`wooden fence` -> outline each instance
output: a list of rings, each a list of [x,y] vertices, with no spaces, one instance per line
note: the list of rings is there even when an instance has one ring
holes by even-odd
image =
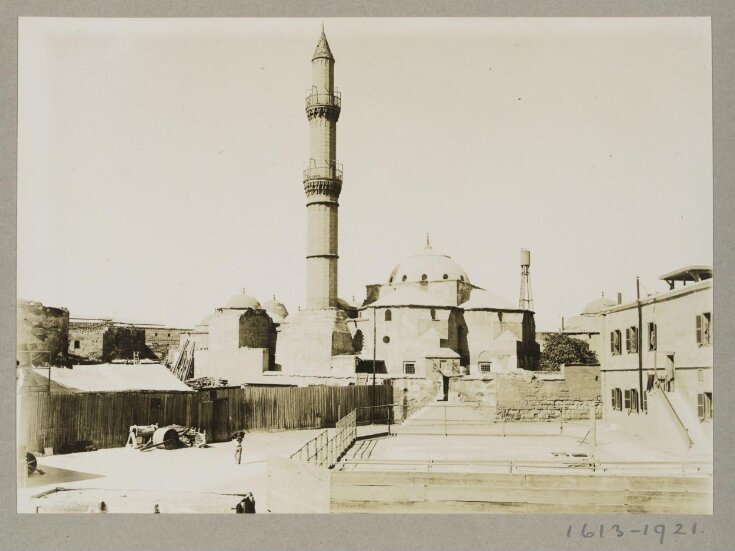
[[[371,386],[257,387],[214,389],[194,392],[139,392],[81,393],[34,393],[19,395],[20,410],[18,442],[32,451],[88,440],[99,448],[117,447],[125,445],[130,425],[160,424],[159,425],[177,424],[205,429],[209,441],[222,441],[238,430],[280,430],[333,427],[340,418],[358,407],[393,402],[392,386],[380,385],[373,390]]]

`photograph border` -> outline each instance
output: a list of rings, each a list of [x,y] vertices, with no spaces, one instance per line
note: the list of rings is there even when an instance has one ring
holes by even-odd
[[[377,0],[369,2],[229,1],[193,3],[185,0],[157,0],[153,2],[121,2],[117,0],[76,1],[48,0],[17,2],[5,1],[0,8],[2,122],[0,126],[4,145],[0,159],[0,237],[2,286],[0,348],[1,418],[7,422],[0,424],[3,496],[0,520],[0,549],[178,549],[299,549],[369,550],[374,549],[519,549],[698,549],[727,550],[735,539],[735,452],[733,424],[735,420],[735,364],[734,357],[735,327],[732,314],[735,310],[733,259],[735,195],[735,102],[735,12],[731,0],[705,2],[628,0],[611,2],[549,1],[440,2],[435,0],[400,2]],[[714,514],[710,516],[670,515],[417,515],[413,514],[389,515],[260,515],[243,518],[231,515],[22,515],[16,513],[15,402],[14,352],[16,348],[17,92],[18,17],[362,17],[711,17],[712,33],[714,196],[714,270],[717,274],[714,299],[715,316],[714,375],[719,398],[714,440]],[[580,537],[582,524],[627,527],[662,524],[673,529],[676,523],[698,523],[698,535],[668,538],[663,546],[656,537]],[[572,525],[576,536],[568,539],[567,526]]]

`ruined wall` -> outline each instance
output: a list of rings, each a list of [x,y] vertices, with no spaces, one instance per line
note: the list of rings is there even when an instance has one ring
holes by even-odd
[[[88,322],[70,321],[69,326],[68,353],[75,361],[84,360],[96,362],[103,362],[104,335],[111,322],[102,320],[97,322]]]
[[[136,352],[140,359],[151,359],[145,343],[145,330],[134,327],[129,327],[111,326],[105,333],[103,337],[103,361],[107,362],[115,360],[132,360]]]
[[[186,329],[179,329],[163,327],[155,327],[149,328],[144,328],[145,336],[145,344],[152,359],[156,359],[162,361],[166,358],[170,348],[179,345],[181,335],[191,330]]]
[[[590,406],[595,406],[598,418],[602,417],[600,366],[563,366],[562,371],[554,374],[530,373],[497,374],[496,385],[496,400],[497,414],[511,420],[543,420],[563,417],[567,419],[589,419]]]
[[[65,365],[69,359],[67,353],[69,334],[69,311],[63,308],[44,307],[41,303],[21,301],[18,305],[17,312],[17,359],[20,366],[36,365],[49,363],[53,365]]]

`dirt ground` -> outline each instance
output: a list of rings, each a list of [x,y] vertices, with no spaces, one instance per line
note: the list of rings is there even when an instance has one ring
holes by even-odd
[[[18,488],[18,512],[98,512],[100,502],[104,501],[109,513],[153,513],[157,503],[161,513],[232,513],[244,494],[252,492],[256,500],[256,512],[266,512],[266,459],[269,454],[288,456],[317,434],[317,429],[267,433],[248,433],[244,438],[242,464],[236,464],[234,457],[235,442],[216,443],[207,448],[160,449],[143,452],[130,448],[115,448],[64,455],[38,457],[38,465],[46,474],[28,476],[25,488]],[[53,491],[60,487],[64,491]]]
[[[318,434],[318,429],[267,433],[248,433],[243,443],[242,464],[236,464],[234,457],[235,442],[218,443],[206,448],[161,449],[143,452],[128,447],[38,458],[39,467],[47,474],[29,476],[25,486],[18,489],[18,512],[98,512],[103,501],[109,513],[153,513],[156,505],[161,513],[233,513],[236,505],[247,492],[254,493],[257,513],[267,512],[267,455],[288,456]],[[601,421],[597,422],[597,445],[593,448],[590,443],[588,422],[570,422],[565,424],[562,435],[558,423],[508,423],[504,430],[500,424],[475,423],[471,411],[464,409],[453,412],[455,424],[445,425],[444,414],[430,409],[403,424],[392,426],[388,435],[386,426],[357,427],[359,439],[336,468],[342,470],[446,470],[460,472],[494,469],[507,473],[506,467],[471,464],[492,461],[554,461],[577,454],[594,455],[597,461],[646,461],[655,462],[708,461],[701,457],[681,457],[649,446],[644,439],[620,431],[614,426]],[[664,469],[676,473],[681,466],[671,466]],[[426,461],[439,462],[427,468]]]

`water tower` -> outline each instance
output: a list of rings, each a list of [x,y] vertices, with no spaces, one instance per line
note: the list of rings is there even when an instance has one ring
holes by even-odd
[[[520,252],[521,266],[521,279],[519,305],[520,310],[521,309],[534,311],[533,298],[530,277],[530,251],[524,248]]]

